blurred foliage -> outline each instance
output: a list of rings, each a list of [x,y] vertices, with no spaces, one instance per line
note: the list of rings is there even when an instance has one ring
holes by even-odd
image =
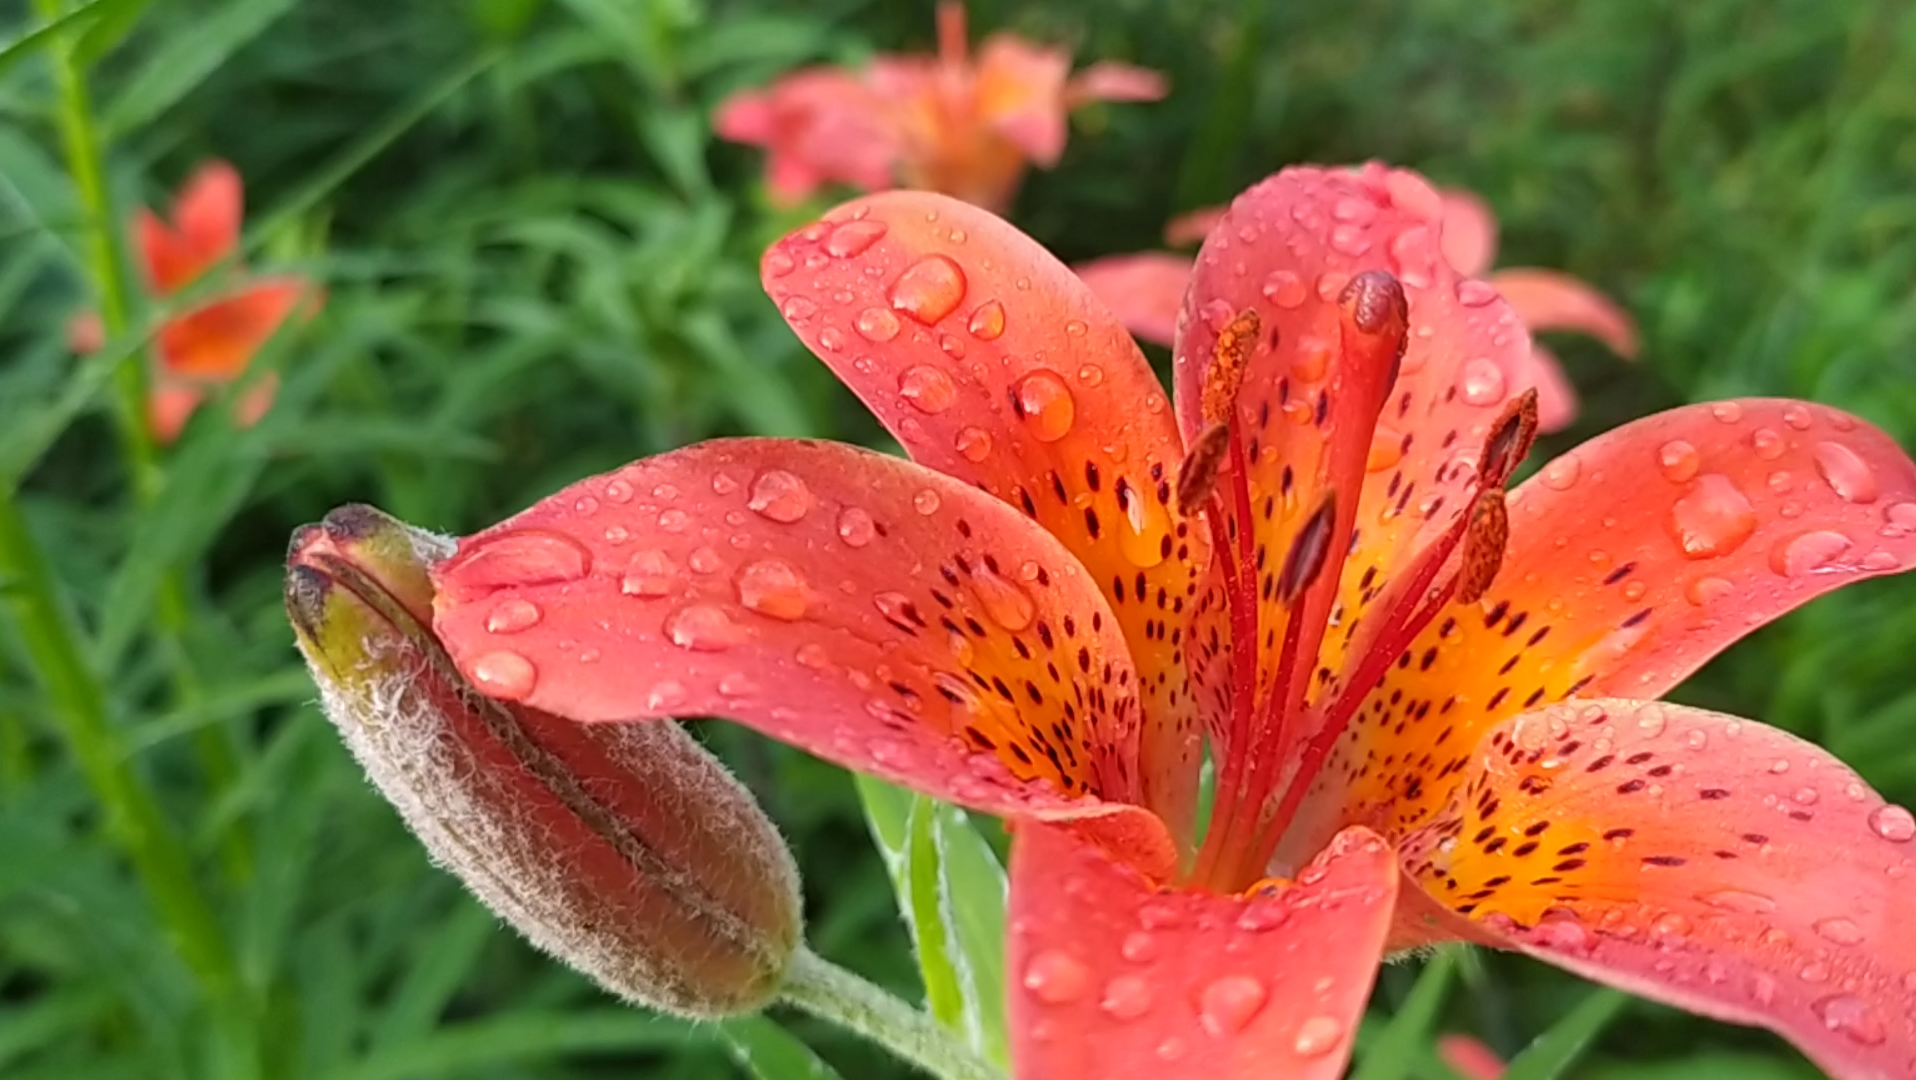
[[[756,151],[714,142],[707,119],[719,97],[804,62],[930,45],[930,4],[841,0],[91,0],[49,33],[31,33],[59,3],[0,8],[0,457],[86,643],[116,742],[179,830],[248,1004],[239,1016],[201,993],[111,842],[13,623],[0,620],[0,1071],[15,1079],[227,1076],[233,1025],[266,1049],[269,1076],[341,1080],[726,1076],[742,1037],[627,1012],[523,946],[429,866],[314,712],[279,606],[280,553],[289,530],[343,501],[369,501],[423,526],[467,532],[583,474],[712,434],[757,432],[882,441],[879,430],[787,331],[756,285],[757,252],[803,215],[765,205]],[[1505,262],[1566,268],[1619,297],[1642,322],[1646,360],[1627,367],[1583,340],[1563,352],[1588,401],[1580,427],[1545,450],[1658,407],[1727,394],[1804,395],[1857,411],[1916,446],[1916,7],[1896,0],[1228,0],[975,0],[973,34],[1001,26],[1169,72],[1169,101],[1084,113],[1061,168],[1030,179],[1014,217],[1067,259],[1153,246],[1170,213],[1220,199],[1287,162],[1382,157],[1485,194],[1506,224]],[[80,201],[61,154],[62,98],[47,47],[66,34],[87,70],[115,213],[160,203],[197,160],[224,156],[249,179],[249,251],[324,280],[327,309],[267,350],[284,386],[267,421],[245,433],[203,414],[168,457],[159,499],[134,499],[110,417],[103,366],[67,354],[65,321],[91,306]],[[1781,724],[1830,745],[1894,799],[1916,801],[1916,580],[1848,589],[1760,633],[1714,664],[1678,697]],[[723,725],[703,725],[792,838],[806,871],[817,948],[916,999],[921,992],[884,866],[871,847],[848,776]],[[1576,1069],[1588,1077],[1813,1077],[1775,1038],[1635,1004]],[[1473,957],[1431,1030],[1471,1030],[1513,1053],[1592,992],[1576,980],[1511,957]],[[794,1029],[850,1077],[901,1075],[869,1049],[796,1019]],[[1416,971],[1397,966],[1379,984],[1380,1017],[1408,1000]],[[1426,1049],[1400,1074],[1443,1077]],[[185,617],[160,615],[176,591]]]

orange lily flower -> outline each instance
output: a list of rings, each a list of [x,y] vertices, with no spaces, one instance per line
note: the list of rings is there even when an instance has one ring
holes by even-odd
[[[149,397],[149,422],[159,442],[173,442],[210,389],[238,380],[261,348],[304,297],[309,315],[317,308],[317,294],[305,279],[287,275],[248,278],[234,290],[163,324],[157,335],[158,366]],[[229,163],[214,160],[197,169],[175,198],[170,225],[143,206],[134,220],[135,235],[150,292],[163,299],[187,287],[237,249],[244,197],[241,178]],[[96,314],[77,318],[69,332],[71,346],[80,354],[94,353],[104,346],[104,330]],[[256,422],[270,407],[275,387],[269,378],[252,389],[237,405],[236,418],[245,426]]]
[[[1185,303],[1170,399],[1124,328],[1068,269],[1012,226],[964,202],[916,191],[863,197],[780,241],[763,257],[764,284],[795,332],[888,424],[914,461],[811,440],[731,439],[698,444],[583,481],[470,538],[434,567],[436,633],[481,692],[584,723],[726,715],[827,759],[1014,822],[1008,943],[1015,1075],[1050,1080],[1339,1076],[1382,955],[1453,938],[1520,950],[1595,979],[1722,1019],[1774,1028],[1840,1078],[1906,1077],[1916,1049],[1913,820],[1822,749],[1759,723],[1651,701],[1747,631],[1840,584],[1916,563],[1916,465],[1880,431],[1845,413],[1796,401],[1751,399],[1674,409],[1600,436],[1504,492],[1535,431],[1535,394],[1514,391],[1530,345],[1515,312],[1494,290],[1459,276],[1438,249],[1442,199],[1421,177],[1371,164],[1361,170],[1289,169],[1242,194],[1207,238]],[[1217,766],[1216,801],[1201,845],[1192,826],[1205,741]]]
[[[1620,356],[1634,359],[1639,345],[1633,321],[1621,308],[1583,281],[1557,271],[1518,267],[1488,274],[1496,249],[1497,223],[1488,206],[1469,192],[1452,189],[1439,191],[1443,206],[1440,248],[1458,274],[1470,279],[1481,278],[1501,293],[1530,331],[1576,331],[1596,336]],[[1175,338],[1177,316],[1191,270],[1189,259],[1169,252],[1145,252],[1099,258],[1076,268],[1081,277],[1139,338],[1169,347]],[[1532,353],[1518,382],[1538,389],[1540,426],[1544,432],[1560,431],[1574,421],[1577,411],[1576,391],[1553,353],[1533,340]],[[1173,220],[1164,231],[1167,245],[1177,247],[1202,240],[1224,211],[1206,207]]]
[[[988,37],[975,64],[969,57],[964,4],[951,0],[938,6],[938,56],[880,55],[863,74],[822,66],[798,71],[764,90],[739,93],[721,104],[714,122],[723,137],[769,148],[768,179],[774,196],[787,203],[802,200],[823,184],[836,181],[875,191],[889,187],[894,176],[910,186],[945,192],[992,209],[1007,207],[1029,163],[1051,168],[1063,153],[1069,112],[1095,101],[1152,101],[1165,95],[1165,80],[1155,72],[1116,62],[1097,63],[1072,78],[1068,52],[1040,46],[1005,32]]]

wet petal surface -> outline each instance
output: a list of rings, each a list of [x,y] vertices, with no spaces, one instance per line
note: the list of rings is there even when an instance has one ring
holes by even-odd
[[[1333,754],[1294,843],[1300,850],[1344,821],[1363,821],[1386,831],[1413,826],[1446,801],[1478,740],[1504,718],[1572,695],[1658,697],[1744,634],[1823,592],[1861,578],[1904,570],[1916,562],[1916,467],[1887,435],[1847,414],[1799,401],[1753,399],[1679,408],[1614,430],[1549,463],[1510,497],[1508,553],[1494,587],[1476,604],[1454,606],[1398,657]]]
[[[1013,838],[1010,956],[1013,1050],[1018,1075],[1057,1080],[1143,1080],[1169,1076],[1200,1076],[1215,1080],[1327,1080],[1341,1075],[1369,993],[1398,883],[1391,851],[1376,835],[1357,829],[1337,837],[1322,858],[1291,882],[1250,898],[1165,889],[1058,828],[1026,825]]]
[[[1145,680],[1146,715],[1161,725],[1145,732],[1143,767],[1146,802],[1175,824],[1188,821],[1201,731],[1180,673],[1181,616],[1195,591],[1196,569],[1208,562],[1204,531],[1176,519],[1169,506],[1182,446],[1165,395],[1126,331],[1069,270],[1022,233],[987,212],[943,196],[901,191],[851,202],[775,245],[761,265],[766,288],[798,335],[866,402],[918,462],[985,489],[1050,531],[1077,557],[1107,597]]]
[[[1702,710],[1657,703],[1604,699],[1558,705],[1503,724],[1474,751],[1453,805],[1404,845],[1405,868],[1435,897],[1516,946],[1588,977],[1716,1018],[1773,1028],[1838,1077],[1900,1078],[1916,1066],[1916,949],[1906,931],[1916,913],[1911,857],[1916,817],[1884,801],[1828,752],[1773,728]]]
[[[1106,605],[1066,550],[1008,506],[952,479],[897,459],[831,443],[744,439],[700,444],[580,482],[493,528],[460,542],[458,553],[436,567],[436,628],[461,670],[484,692],[588,723],[709,714],[732,718],[837,763],[980,809],[1007,814],[1106,813],[1071,796],[1134,802],[1137,778],[1129,771],[1138,722],[1135,674]]]

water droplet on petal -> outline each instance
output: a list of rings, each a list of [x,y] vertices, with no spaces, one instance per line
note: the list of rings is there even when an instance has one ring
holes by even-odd
[[[1438,256],[1432,230],[1425,226],[1415,226],[1400,233],[1389,242],[1389,252],[1397,275],[1405,286],[1414,289],[1428,288],[1431,283],[1431,273]]]
[[[1682,440],[1672,440],[1663,444],[1659,451],[1659,463],[1663,474],[1667,480],[1677,483],[1686,482],[1694,477],[1699,470],[1701,462],[1700,456],[1694,445]]]
[[[758,692],[759,687],[752,679],[740,672],[732,672],[723,676],[717,684],[718,693],[728,697],[744,697]]]
[[[933,254],[922,259],[905,270],[892,286],[888,296],[891,307],[926,325],[932,325],[952,313],[963,300],[967,286],[966,276],[954,260],[942,254]]]
[[[676,568],[671,560],[663,551],[649,549],[636,552],[631,557],[621,581],[621,591],[627,595],[646,598],[662,597],[671,594],[676,583]]]
[[[1148,962],[1159,954],[1158,940],[1151,934],[1144,931],[1136,931],[1127,935],[1121,944],[1120,953],[1127,960],[1138,963]]]
[[[763,261],[763,267],[767,276],[775,279],[789,275],[796,267],[796,261],[781,247],[775,247],[768,252]]]
[[[1042,1002],[1054,1005],[1066,1004],[1080,999],[1089,990],[1090,970],[1082,962],[1059,950],[1045,950],[1038,953],[1028,962],[1023,977],[1023,986]]]
[[[1346,223],[1335,226],[1332,230],[1330,238],[1330,247],[1340,253],[1354,257],[1363,255],[1371,249],[1371,241],[1366,230],[1359,226]]]
[[[1783,436],[1771,428],[1759,428],[1752,434],[1752,445],[1757,456],[1766,461],[1774,460],[1782,455],[1787,448],[1787,443]]]
[[[767,518],[782,523],[793,523],[803,518],[813,505],[813,496],[803,481],[785,470],[771,469],[760,473],[753,483],[748,507]]]
[[[1019,409],[1035,437],[1041,442],[1054,442],[1064,437],[1072,428],[1075,418],[1075,401],[1063,379],[1054,372],[1040,368],[1027,375],[1016,384],[1015,394]]]
[[[996,300],[989,300],[979,306],[970,317],[967,328],[972,335],[980,340],[990,341],[999,338],[1006,329],[1006,313],[1002,304]]]
[[[748,609],[775,619],[794,622],[803,617],[810,603],[810,590],[803,578],[792,565],[780,559],[765,559],[751,563],[740,572],[736,584],[741,604]]]
[[[1307,297],[1306,286],[1296,274],[1286,270],[1278,270],[1267,276],[1261,288],[1262,295],[1280,308],[1295,309],[1303,303]]]
[[[648,692],[646,706],[649,711],[658,712],[669,710],[683,702],[687,696],[684,686],[679,681],[667,679],[654,684]]]
[[[1792,428],[1798,430],[1806,430],[1812,425],[1812,417],[1807,408],[1800,403],[1792,403],[1784,408],[1782,415],[1785,423]]]
[[[900,324],[896,316],[890,311],[884,308],[872,307],[861,311],[854,320],[855,329],[863,337],[876,343],[891,341],[899,332]]]
[[[1199,1021],[1211,1035],[1221,1037],[1236,1034],[1248,1026],[1265,1004],[1269,993],[1261,980],[1247,975],[1233,975],[1216,979],[1204,987],[1199,994]]]
[[[782,315],[787,321],[795,326],[804,325],[818,310],[815,302],[803,296],[793,296],[782,303],[780,309]]]
[[[1741,404],[1733,401],[1717,402],[1711,406],[1712,415],[1719,421],[1725,423],[1737,423],[1743,418],[1743,409]]]
[[[1718,473],[1709,473],[1696,478],[1688,492],[1673,504],[1666,523],[1684,556],[1694,560],[1728,555],[1742,545],[1756,529],[1756,512],[1747,498],[1728,477]]]
[[[1464,400],[1471,405],[1488,406],[1501,403],[1506,395],[1506,380],[1501,368],[1488,358],[1478,357],[1467,361],[1460,372],[1459,389]]]
[[[1820,798],[1819,793],[1813,787],[1803,787],[1796,790],[1792,795],[1792,800],[1801,805],[1814,805]]]
[[[1866,504],[1875,502],[1880,495],[1876,478],[1869,466],[1850,448],[1840,443],[1825,441],[1815,444],[1813,455],[1817,471],[1841,499],[1851,503]]]
[[[1320,1015],[1306,1019],[1300,1024],[1292,1047],[1298,1055],[1306,1057],[1318,1057],[1328,1053],[1339,1045],[1344,1035],[1344,1024],[1336,1018],[1326,1015]]]
[[[913,497],[913,506],[919,514],[928,516],[937,512],[941,504],[940,498],[934,490],[926,488],[915,493]]]
[[[709,546],[701,546],[692,552],[688,560],[689,565],[694,572],[701,574],[713,574],[723,568],[723,560],[715,550]]]
[[[483,654],[472,661],[467,668],[467,674],[478,689],[489,696],[506,700],[522,700],[531,694],[536,684],[537,673],[531,661],[517,652],[502,650]]]
[[[883,222],[867,219],[842,224],[835,228],[825,241],[825,251],[835,258],[852,258],[865,252],[887,233],[887,226]]]
[[[1081,366],[1077,372],[1077,376],[1080,382],[1089,387],[1097,387],[1103,383],[1105,376],[1104,369],[1096,364],[1087,363]]]
[[[977,427],[965,427],[958,432],[954,441],[954,449],[967,460],[975,463],[983,461],[991,453],[992,441],[988,433]]]
[[[1813,1003],[1812,1009],[1830,1031],[1839,1033],[1859,1044],[1872,1046],[1881,1045],[1887,1040],[1887,1030],[1882,1020],[1868,1003],[1859,998],[1845,994],[1824,998]]]
[[[1817,921],[1813,927],[1818,935],[1835,944],[1847,946],[1858,944],[1865,938],[1861,928],[1851,920],[1841,917],[1834,917]]]
[[[507,588],[563,583],[583,578],[591,567],[591,555],[582,545],[564,534],[531,529],[503,532],[465,543],[446,572],[456,572],[460,584],[466,587]]]
[[[1703,606],[1725,599],[1735,592],[1735,586],[1729,581],[1720,577],[1707,576],[1694,579],[1685,589],[1686,598],[1694,605]]]
[[[1475,279],[1463,279],[1456,285],[1456,293],[1459,303],[1466,307],[1485,307],[1499,298],[1500,294],[1495,288],[1486,282]]]
[[[1381,472],[1394,467],[1403,459],[1403,437],[1394,430],[1380,425],[1375,432],[1367,454],[1366,468],[1367,472]]]
[[[1733,889],[1725,889],[1703,894],[1697,898],[1711,906],[1724,910],[1745,914],[1768,914],[1776,910],[1778,904],[1770,897],[1749,891]]]
[[[1113,979],[1106,987],[1100,1003],[1101,1010],[1118,1020],[1132,1020],[1142,1016],[1151,1009],[1153,998],[1150,983],[1139,975],[1124,975]]]
[[[1651,738],[1660,735],[1665,729],[1667,722],[1667,715],[1662,706],[1653,703],[1640,706],[1636,715],[1638,729]]]
[[[919,411],[929,414],[939,414],[950,408],[956,397],[956,389],[950,377],[942,369],[924,365],[918,365],[909,368],[899,376],[899,393]]]
[[[1889,804],[1878,808],[1869,815],[1868,821],[1871,828],[1882,839],[1897,843],[1907,843],[1916,837],[1916,816],[1900,805]]]
[[[829,665],[829,656],[823,646],[813,642],[801,646],[795,653],[795,659],[800,665],[813,670],[822,670]]]
[[[1022,587],[981,565],[972,578],[973,586],[988,616],[1004,629],[1014,632],[1022,631],[1031,625],[1035,618],[1035,603]]]
[[[705,603],[694,603],[675,612],[666,620],[664,629],[674,644],[691,651],[710,652],[724,651],[743,640],[744,635],[741,629],[721,607]]]
[[[509,634],[527,629],[539,622],[542,616],[541,610],[531,602],[522,598],[512,597],[502,601],[489,614],[486,626],[490,632],[498,634]]]
[[[868,512],[858,507],[847,507],[840,512],[837,524],[837,532],[842,542],[853,548],[861,548],[869,544],[876,536],[876,522]]]
[[[1769,565],[1773,572],[1785,577],[1797,577],[1815,573],[1846,569],[1838,560],[1853,546],[1850,538],[1841,533],[1828,530],[1817,530],[1780,541],[1770,550]]]
[[[1540,475],[1545,487],[1558,491],[1570,490],[1581,477],[1580,462],[1575,456],[1565,455],[1550,461],[1543,469]]]

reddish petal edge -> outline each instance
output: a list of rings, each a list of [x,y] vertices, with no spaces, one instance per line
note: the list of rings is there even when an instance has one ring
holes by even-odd
[[[1012,862],[1009,959],[1014,1074],[1022,1080],[1152,1080],[1171,1075],[1223,1080],[1329,1080],[1341,1074],[1371,988],[1397,889],[1396,862],[1384,840],[1362,828],[1342,832],[1296,880],[1252,899],[1158,886],[1151,877],[1054,827],[1026,825],[1015,835]]]
[[[1634,321],[1621,307],[1581,279],[1558,271],[1532,268],[1514,268],[1496,271],[1487,279],[1515,309],[1526,326],[1533,331],[1575,331],[1595,336],[1621,357],[1634,359],[1640,346]]]
[[[1170,253],[1145,252],[1104,257],[1073,267],[1074,272],[1137,338],[1169,348],[1175,339],[1177,319],[1191,275],[1191,259]]]
[[[1600,698],[1558,705],[1508,721],[1484,740],[1449,812],[1403,844],[1406,870],[1429,892],[1511,946],[1586,977],[1713,1018],[1774,1029],[1839,1080],[1904,1080],[1916,1069],[1916,919],[1915,817],[1884,800],[1822,748],[1765,725],[1695,708],[1652,702]]]

